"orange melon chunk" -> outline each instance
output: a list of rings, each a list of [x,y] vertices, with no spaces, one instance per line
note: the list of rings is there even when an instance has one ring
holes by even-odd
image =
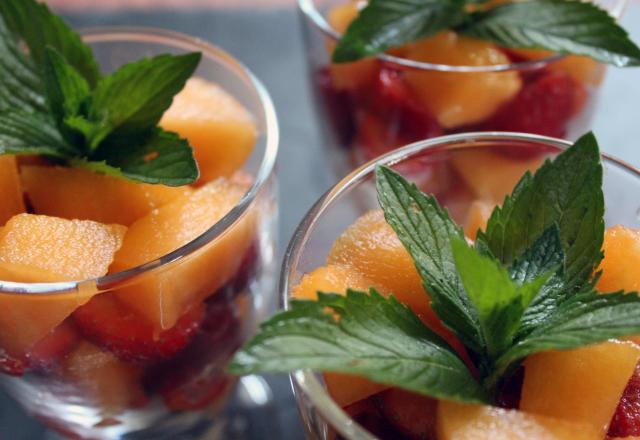
[[[444,401],[440,401],[438,406],[437,421],[438,440],[576,440],[602,440],[603,436],[589,425],[567,421],[556,418],[538,415],[516,410],[510,410],[484,405],[473,405]]]
[[[495,205],[482,200],[474,200],[469,208],[464,226],[465,235],[475,241],[478,230],[485,230],[488,220],[490,217]]]
[[[257,138],[257,129],[252,115],[237,100],[218,85],[199,78],[190,78],[182,92],[175,96],[171,106],[162,117],[160,125],[167,130],[174,131],[188,140],[194,149],[194,153],[200,169],[200,183],[208,181],[220,176],[228,177],[244,163],[251,153]]]
[[[534,171],[541,166],[544,158],[537,157],[525,160],[514,160],[486,149],[477,149],[477,151],[465,151],[464,154],[454,155],[452,161],[455,168],[479,199],[484,199],[487,203],[502,204],[504,197],[510,193],[526,171]]]
[[[0,158],[0,193],[2,202],[0,204],[0,225],[4,225],[11,217],[20,213],[24,213],[25,209],[22,190],[20,183],[15,156],[3,155]]]
[[[407,70],[406,78],[416,97],[429,112],[435,116],[443,127],[452,128],[480,122],[488,118],[502,105],[514,97],[520,91],[522,80],[517,72],[482,73],[460,73],[414,70]],[[407,45],[407,57],[413,60],[431,63],[458,66],[486,66],[511,63],[509,59],[496,45],[483,41],[458,35],[450,30]]]
[[[334,87],[338,89],[356,89],[361,87],[368,82],[373,79],[377,69],[377,60],[374,58],[367,58],[353,62],[330,65],[330,72]],[[342,5],[337,5],[329,11],[327,18],[328,22],[334,30],[341,34],[345,32],[350,24],[357,16],[359,11],[358,2],[353,2]],[[329,53],[332,54],[335,48],[335,42],[330,40],[327,44]]]
[[[601,439],[605,437],[612,417],[618,405],[621,396],[640,359],[640,347],[629,342],[610,341],[596,345],[569,351],[547,352],[531,356],[525,362],[525,373],[520,404],[520,410],[577,423],[587,424],[593,427]]]
[[[80,168],[33,166],[22,166],[21,175],[25,190],[36,213],[72,219],[92,220],[104,223],[115,223],[123,225],[129,225],[152,210],[165,204],[189,190],[187,187],[173,187],[136,183],[120,178],[100,174]]]
[[[598,282],[597,289],[603,292],[612,292],[620,290],[633,291],[640,291],[640,229],[625,228],[622,224],[608,229],[605,234],[603,249],[604,249],[604,258],[599,269],[604,272]]]
[[[303,276],[299,284],[292,289],[292,297],[299,299],[316,299],[318,291],[333,293],[344,294],[348,288],[366,291],[374,284],[350,267],[338,265],[328,265],[316,269],[310,273]],[[325,384],[329,393],[339,406],[343,407],[364,399],[389,387],[385,385],[378,384],[361,377],[337,373],[325,372],[324,376]]]
[[[359,273],[350,267],[338,265],[329,265],[315,269],[310,273],[303,276],[299,284],[292,289],[292,297],[299,299],[310,299],[315,300],[317,296],[317,291],[344,294],[348,288],[365,291],[374,285]],[[344,407],[364,399],[389,387],[358,376],[327,372],[324,375],[325,384],[329,393],[339,406]]]
[[[607,66],[588,57],[572,55],[565,55],[560,60],[548,64],[548,69],[561,71],[566,73],[579,83],[595,87],[600,85],[604,78]],[[548,57],[554,55],[552,51],[531,49],[509,49],[513,52],[527,59],[539,59]]]
[[[118,225],[104,225],[89,221],[70,220],[27,214],[20,214],[9,221],[0,234],[0,279],[7,281],[28,282],[48,282],[81,280],[105,275],[116,251],[121,245],[126,228]],[[56,295],[18,295],[0,294],[0,345],[11,353],[22,353],[49,333],[78,307],[90,299],[97,291],[88,284],[82,286],[79,292]]]
[[[221,236],[190,256],[160,269],[146,274],[135,284],[119,289],[116,293],[120,300],[147,319],[159,329],[170,328],[193,305],[212,294],[234,275],[238,269],[242,259],[255,237],[255,212],[250,210]],[[179,197],[170,203],[153,211],[131,225],[110,269],[113,273],[126,270],[161,257],[192,241],[210,228],[237,204],[246,191],[244,187],[231,183],[224,178],[219,178],[193,192]]]
[[[387,223],[381,210],[374,210],[363,215],[352,225],[334,242],[327,259],[328,263],[352,267],[370,281],[392,293],[403,303],[409,306],[417,314],[423,316],[432,314],[429,304],[429,300],[422,285],[422,281],[409,254],[404,247],[393,230]]]
[[[110,416],[117,415],[130,406],[139,406],[146,399],[140,384],[140,379],[143,373],[142,368],[122,361],[110,353],[103,351],[99,348],[87,342],[82,342],[69,356],[63,365],[66,375],[73,381],[74,385],[80,388],[88,403],[101,407],[103,416]]]

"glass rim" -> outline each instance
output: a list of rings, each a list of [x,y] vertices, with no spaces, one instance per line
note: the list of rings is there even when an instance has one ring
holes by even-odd
[[[443,72],[474,73],[485,73],[529,70],[542,68],[552,63],[561,60],[568,55],[556,54],[538,59],[485,66],[461,66],[423,62],[384,53],[375,56],[375,58],[387,64],[402,68]],[[329,23],[321,12],[315,7],[315,0],[297,0],[299,10],[304,14],[305,18],[309,21],[322,33],[336,42],[343,35],[334,29]],[[620,19],[625,8],[628,0],[616,0],[616,6],[607,12],[616,20]]]
[[[223,65],[236,76],[240,76],[247,87],[252,88],[259,100],[262,114],[258,115],[260,119],[264,118],[264,132],[265,142],[264,155],[253,183],[240,200],[229,212],[202,234],[188,243],[159,258],[123,271],[83,280],[45,283],[27,283],[0,281],[0,294],[28,294],[41,296],[84,291],[87,286],[94,286],[98,291],[106,290],[150,271],[174,262],[194,253],[223,234],[242,217],[254,201],[273,173],[279,146],[279,129],[275,107],[267,90],[260,80],[242,63],[226,51],[202,39],[178,32],[158,28],[141,26],[105,26],[84,28],[79,31],[85,42],[90,43],[122,41],[141,42],[151,42],[185,50],[201,51],[204,58],[209,58]]]
[[[278,285],[281,307],[288,310],[291,274],[298,266],[302,251],[312,230],[327,208],[342,194],[364,178],[371,175],[379,163],[389,166],[397,164],[419,153],[438,147],[455,150],[477,147],[477,142],[506,141],[520,141],[544,144],[564,150],[573,144],[569,141],[546,136],[512,132],[469,132],[438,137],[413,143],[387,153],[366,163],[353,171],[337,183],[318,199],[304,216],[295,231],[288,245],[284,256]],[[330,396],[315,375],[312,370],[298,370],[291,373],[290,377],[296,393],[300,391],[308,398],[311,404],[334,429],[347,438],[353,440],[377,440],[378,438],[361,426],[342,409]],[[621,168],[640,179],[640,169],[605,153],[601,153],[602,161]]]

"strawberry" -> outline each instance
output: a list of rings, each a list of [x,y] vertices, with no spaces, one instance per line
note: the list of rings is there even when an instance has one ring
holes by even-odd
[[[357,100],[360,109],[357,139],[357,144],[366,149],[364,156],[368,160],[400,146],[413,142],[442,134],[442,129],[435,118],[415,101],[407,85],[404,80],[402,72],[394,69],[383,67],[379,72],[371,87],[362,90]]]
[[[335,87],[329,68],[323,68],[316,73],[316,80],[317,100],[324,108],[333,129],[337,136],[338,142],[342,145],[347,145],[351,142],[355,129],[354,124],[351,94],[345,90],[341,90]]]
[[[559,137],[563,137],[566,133],[568,121],[583,107],[586,94],[584,87],[573,80],[568,74],[558,71],[545,71],[538,75],[529,76],[524,85],[516,97],[499,109],[495,115],[488,121],[481,125],[481,129],[524,132]]]
[[[14,376],[22,376],[26,370],[26,366],[24,360],[13,356],[2,349],[0,349],[0,371],[3,373]]]
[[[610,425],[608,435],[611,437],[619,437],[640,436],[640,362],[636,367],[635,371],[628,383],[624,391]]]
[[[244,340],[242,326],[236,313],[232,296],[221,292],[208,299],[206,314],[199,332],[188,347],[174,358],[160,364],[148,371],[144,381],[150,391],[159,391],[168,407],[173,410],[195,410],[207,407],[218,398],[223,398],[234,382],[224,371],[228,361]]]
[[[110,351],[123,360],[145,364],[154,362],[172,357],[186,346],[196,334],[203,320],[205,308],[203,304],[197,305],[184,314],[172,328],[156,333],[153,326],[145,321],[109,294],[102,294],[92,298],[89,302],[75,311],[73,317],[81,332],[87,339],[99,346]]]
[[[61,359],[71,352],[78,343],[80,339],[78,334],[72,323],[65,321],[54,329],[50,334],[46,336],[31,347],[28,352],[17,356],[13,356],[0,348],[0,371],[10,375],[20,376],[29,371],[47,371],[53,368],[57,363]]]
[[[435,438],[437,400],[432,398],[396,388],[392,388],[381,393],[378,400],[380,409],[382,413],[391,425],[408,438],[415,439]]]

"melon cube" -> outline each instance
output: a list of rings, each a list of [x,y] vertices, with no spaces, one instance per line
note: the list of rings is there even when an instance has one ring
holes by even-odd
[[[553,70],[561,71],[570,75],[573,79],[579,83],[595,87],[599,86],[603,81],[606,71],[606,65],[585,56],[565,55],[560,59],[549,64],[548,69]],[[552,51],[532,49],[511,49],[509,50],[527,59],[539,59],[548,57],[554,55]]]
[[[102,417],[115,416],[132,406],[139,406],[147,400],[140,384],[143,371],[141,367],[123,362],[111,353],[103,351],[98,347],[87,342],[82,342],[69,356],[64,363],[64,371],[69,379],[73,381],[74,386],[80,388],[82,396],[86,403],[100,407]]]
[[[344,294],[348,288],[367,292],[374,285],[361,274],[348,266],[336,265],[328,265],[316,269],[310,273],[303,276],[299,284],[292,289],[292,297],[299,299],[308,299],[315,300],[319,292]],[[338,405],[344,407],[362,400],[387,388],[389,386],[376,383],[362,377],[338,373],[326,372],[324,376],[325,384],[330,395]]]
[[[126,228],[118,225],[105,225],[91,221],[69,220],[21,213],[10,220],[0,234],[0,279],[7,281],[24,282],[48,282],[82,280],[98,277],[106,274],[116,252],[122,243]],[[12,353],[22,353],[50,332],[78,307],[86,302],[96,293],[95,287],[86,282],[76,293],[54,295],[0,294],[0,345]]]
[[[330,72],[333,84],[338,89],[347,89],[351,90],[361,88],[365,84],[372,80],[377,70],[377,62],[375,58],[367,58],[353,62],[330,65]],[[336,32],[343,34],[347,29],[351,23],[357,16],[359,12],[358,2],[354,1],[343,5],[338,5],[331,9],[327,16],[327,21]],[[328,51],[331,55],[335,48],[336,43],[330,40],[327,44]]]
[[[486,149],[473,149],[453,156],[452,161],[455,168],[477,197],[491,204],[502,204],[505,196],[510,194],[527,170],[533,172],[542,165],[544,158],[537,157],[524,160],[516,160]]]
[[[0,158],[0,194],[2,197],[2,201],[0,204],[0,225],[4,225],[9,219],[15,215],[25,212],[25,208],[22,189],[20,183],[16,161],[16,156],[2,155]]]
[[[30,202],[36,213],[72,219],[92,220],[104,223],[115,223],[123,225],[129,225],[152,210],[161,206],[190,190],[186,187],[171,187],[138,183],[115,177],[109,176],[78,168],[37,166],[22,166],[21,177]]]
[[[258,133],[253,116],[237,100],[218,85],[199,78],[191,78],[187,82],[183,90],[175,96],[171,106],[162,117],[160,124],[164,129],[177,132],[181,136],[187,139],[194,149],[194,154],[200,169],[200,184],[220,176],[228,177],[243,165],[252,152]]]
[[[226,232],[193,254],[144,275],[131,285],[117,290],[118,298],[161,330],[172,327],[183,313],[224,285],[239,269],[243,257],[255,238],[256,212],[250,209],[242,218],[228,228]],[[245,193],[246,188],[220,177],[193,192],[179,197],[170,203],[156,209],[131,225],[110,269],[112,273],[132,268],[157,259],[187,244],[208,230],[234,207]]]
[[[470,206],[467,215],[464,226],[465,235],[472,240],[475,240],[477,235],[478,230],[485,231],[487,223],[495,206],[493,203],[490,203],[483,200],[474,200]]]
[[[640,358],[640,347],[630,342],[609,341],[600,344],[569,351],[557,351],[541,353],[529,357],[524,363],[525,372],[520,404],[520,409],[532,413],[556,418],[571,422],[591,425],[599,434],[599,438],[605,438],[611,420],[624,390]]]
[[[446,128],[453,128],[481,122],[490,117],[502,105],[516,96],[520,89],[522,82],[517,72],[460,73],[419,70],[407,70],[406,78],[416,97],[431,114],[435,115],[441,125]],[[416,61],[457,66],[486,66],[502,64],[510,64],[510,60],[497,46],[488,42],[458,35],[450,30],[407,45],[407,57]]]
[[[633,291],[640,291],[640,246],[640,229],[625,228],[622,224],[608,229],[605,234],[603,247],[604,253],[604,258],[599,269],[603,271],[602,275],[597,284],[598,291],[606,292],[612,292],[620,290]]]
[[[588,424],[571,422],[548,416],[537,415],[517,410],[510,410],[484,405],[476,405],[464,404],[446,401],[440,401],[438,407],[437,422],[438,440],[572,440],[576,439],[587,440],[603,440],[603,435]]]

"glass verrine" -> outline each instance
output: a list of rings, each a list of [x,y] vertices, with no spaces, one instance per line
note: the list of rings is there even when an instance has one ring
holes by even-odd
[[[424,192],[433,193],[459,224],[463,225],[468,236],[472,236],[479,225],[475,210],[501,203],[504,195],[512,189],[525,170],[534,170],[547,158],[570,146],[568,141],[531,134],[495,133],[458,134],[441,137],[412,144],[386,154],[360,167],[347,176],[320,198],[303,219],[288,246],[280,276],[279,289],[284,308],[303,275],[327,264],[327,258],[336,239],[363,214],[379,208],[376,196],[374,169],[379,164],[390,166],[418,185]],[[305,370],[290,375],[307,438],[318,439],[343,438],[354,440],[370,440],[378,438],[400,438],[401,434],[390,421],[367,412],[370,406],[360,404],[377,395],[375,394],[341,408],[329,394],[323,374]],[[604,172],[605,222],[607,227],[619,224],[635,228],[640,228],[640,201],[637,196],[640,186],[640,171],[614,158],[603,155]],[[380,435],[380,431],[388,433],[386,437]]]
[[[427,138],[454,133],[478,131],[508,131],[532,133],[574,140],[589,129],[597,103],[597,93],[605,76],[606,66],[585,57],[553,55],[549,52],[524,50],[503,50],[490,43],[457,36],[451,32],[444,32],[434,37],[405,45],[386,54],[346,64],[333,64],[330,57],[337,40],[354,17],[361,2],[346,0],[299,0],[310,81],[314,94],[316,110],[324,145],[339,178],[354,168],[392,149]],[[597,2],[609,10],[614,17],[621,17],[626,0],[605,0]]]
[[[0,282],[0,300],[4,311],[16,310],[15,323],[20,324],[19,316],[31,316],[35,319],[23,326],[50,325],[49,335],[57,332],[63,335],[51,363],[35,366],[18,377],[0,373],[0,385],[33,416],[52,429],[75,438],[109,439],[118,438],[195,438],[216,423],[216,416],[233,390],[237,380],[225,373],[226,362],[276,303],[272,284],[274,277],[274,249],[277,214],[275,163],[279,141],[279,132],[274,108],[266,89],[241,63],[222,50],[205,42],[182,34],[147,28],[97,28],[85,30],[81,35],[92,48],[103,72],[110,72],[126,63],[164,53],[202,52],[202,61],[194,75],[217,84],[250,111],[257,129],[256,142],[238,177],[247,190],[232,209],[195,239],[154,261],[96,279],[57,283],[28,283]],[[176,328],[185,316],[197,309],[199,326],[190,328],[188,344],[164,360],[145,363],[124,358],[112,350],[89,341],[74,319],[75,310],[90,299],[127,295],[156,296],[162,300],[157,313],[164,314],[176,292],[199,300],[176,318]],[[5,350],[9,335],[0,331],[0,351]],[[162,331],[174,328],[162,321]],[[145,321],[134,313],[130,320]],[[0,325],[8,325],[9,320],[0,319]],[[59,318],[41,319],[45,314]]]

